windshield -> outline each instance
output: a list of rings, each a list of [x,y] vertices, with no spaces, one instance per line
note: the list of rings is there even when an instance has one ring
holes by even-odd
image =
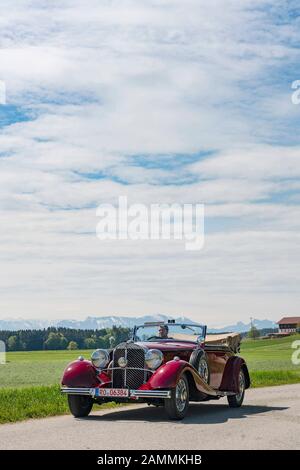
[[[163,341],[172,340],[199,342],[204,341],[206,332],[206,328],[204,325],[186,324],[164,323],[157,323],[153,324],[147,324],[136,327],[134,333],[134,341],[148,341],[159,340]]]

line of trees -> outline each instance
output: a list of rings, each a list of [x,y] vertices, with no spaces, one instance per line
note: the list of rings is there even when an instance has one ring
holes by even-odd
[[[113,347],[121,342],[130,338],[131,334],[131,330],[126,327],[115,327],[96,330],[86,330],[63,328],[55,328],[53,327],[41,330],[26,330],[10,331],[6,330],[0,331],[0,340],[4,341],[8,351],[23,351],[46,350],[66,350],[108,348]]]

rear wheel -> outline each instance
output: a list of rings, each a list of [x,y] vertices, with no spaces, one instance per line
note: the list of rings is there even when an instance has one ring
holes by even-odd
[[[77,395],[68,395],[68,403],[70,411],[73,415],[75,417],[84,417],[88,416],[91,410],[93,405],[93,401],[91,397],[87,396]]]
[[[171,398],[165,400],[165,408],[166,412],[170,419],[179,420],[183,419],[187,412],[189,404],[189,390],[188,381],[185,375],[182,375],[179,380],[175,388],[171,392]]]
[[[239,384],[239,390],[238,394],[229,396],[227,396],[228,403],[230,407],[236,408],[241,406],[243,402],[245,393],[245,386],[246,382],[245,379],[245,375],[242,369],[241,369],[239,373],[239,380],[238,378]]]

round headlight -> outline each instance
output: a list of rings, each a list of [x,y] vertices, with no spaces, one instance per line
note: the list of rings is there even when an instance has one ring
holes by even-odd
[[[91,356],[91,361],[93,365],[97,368],[104,368],[108,365],[110,358],[109,354],[107,350],[99,349],[98,349],[94,351]]]
[[[145,361],[147,365],[150,369],[156,369],[162,364],[163,360],[163,355],[161,351],[159,350],[153,349],[151,349],[147,351],[145,357]]]

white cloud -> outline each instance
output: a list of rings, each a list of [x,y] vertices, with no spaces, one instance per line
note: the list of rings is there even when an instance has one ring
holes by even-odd
[[[201,176],[206,177],[222,178],[226,177],[245,178],[248,180],[264,180],[296,178],[300,178],[300,147],[285,147],[268,145],[252,146],[249,148],[232,149],[219,155],[194,164],[190,171],[199,173]]]
[[[6,82],[8,103],[32,117],[24,122],[16,115],[16,122],[1,129],[0,140],[1,265],[2,271],[0,306],[3,316],[83,316],[87,314],[165,312],[196,317],[203,314],[214,324],[255,315],[276,318],[282,311],[297,314],[299,272],[299,139],[293,133],[299,109],[290,104],[290,87],[282,72],[291,71],[299,59],[299,51],[295,46],[299,40],[299,25],[278,2],[262,1],[215,0],[209,3],[201,0],[119,1],[55,1],[3,0],[0,30],[2,47],[0,51],[1,79]],[[94,206],[102,202],[115,202],[119,195],[128,195],[130,202],[204,202],[207,206],[207,235],[204,252],[188,254],[180,243],[137,243],[101,244],[93,234],[97,223]],[[180,160],[185,154],[214,151],[193,164],[164,165],[164,155]],[[161,161],[160,165],[147,168],[133,155],[140,155]],[[99,179],[87,178],[90,173],[98,173]]]

